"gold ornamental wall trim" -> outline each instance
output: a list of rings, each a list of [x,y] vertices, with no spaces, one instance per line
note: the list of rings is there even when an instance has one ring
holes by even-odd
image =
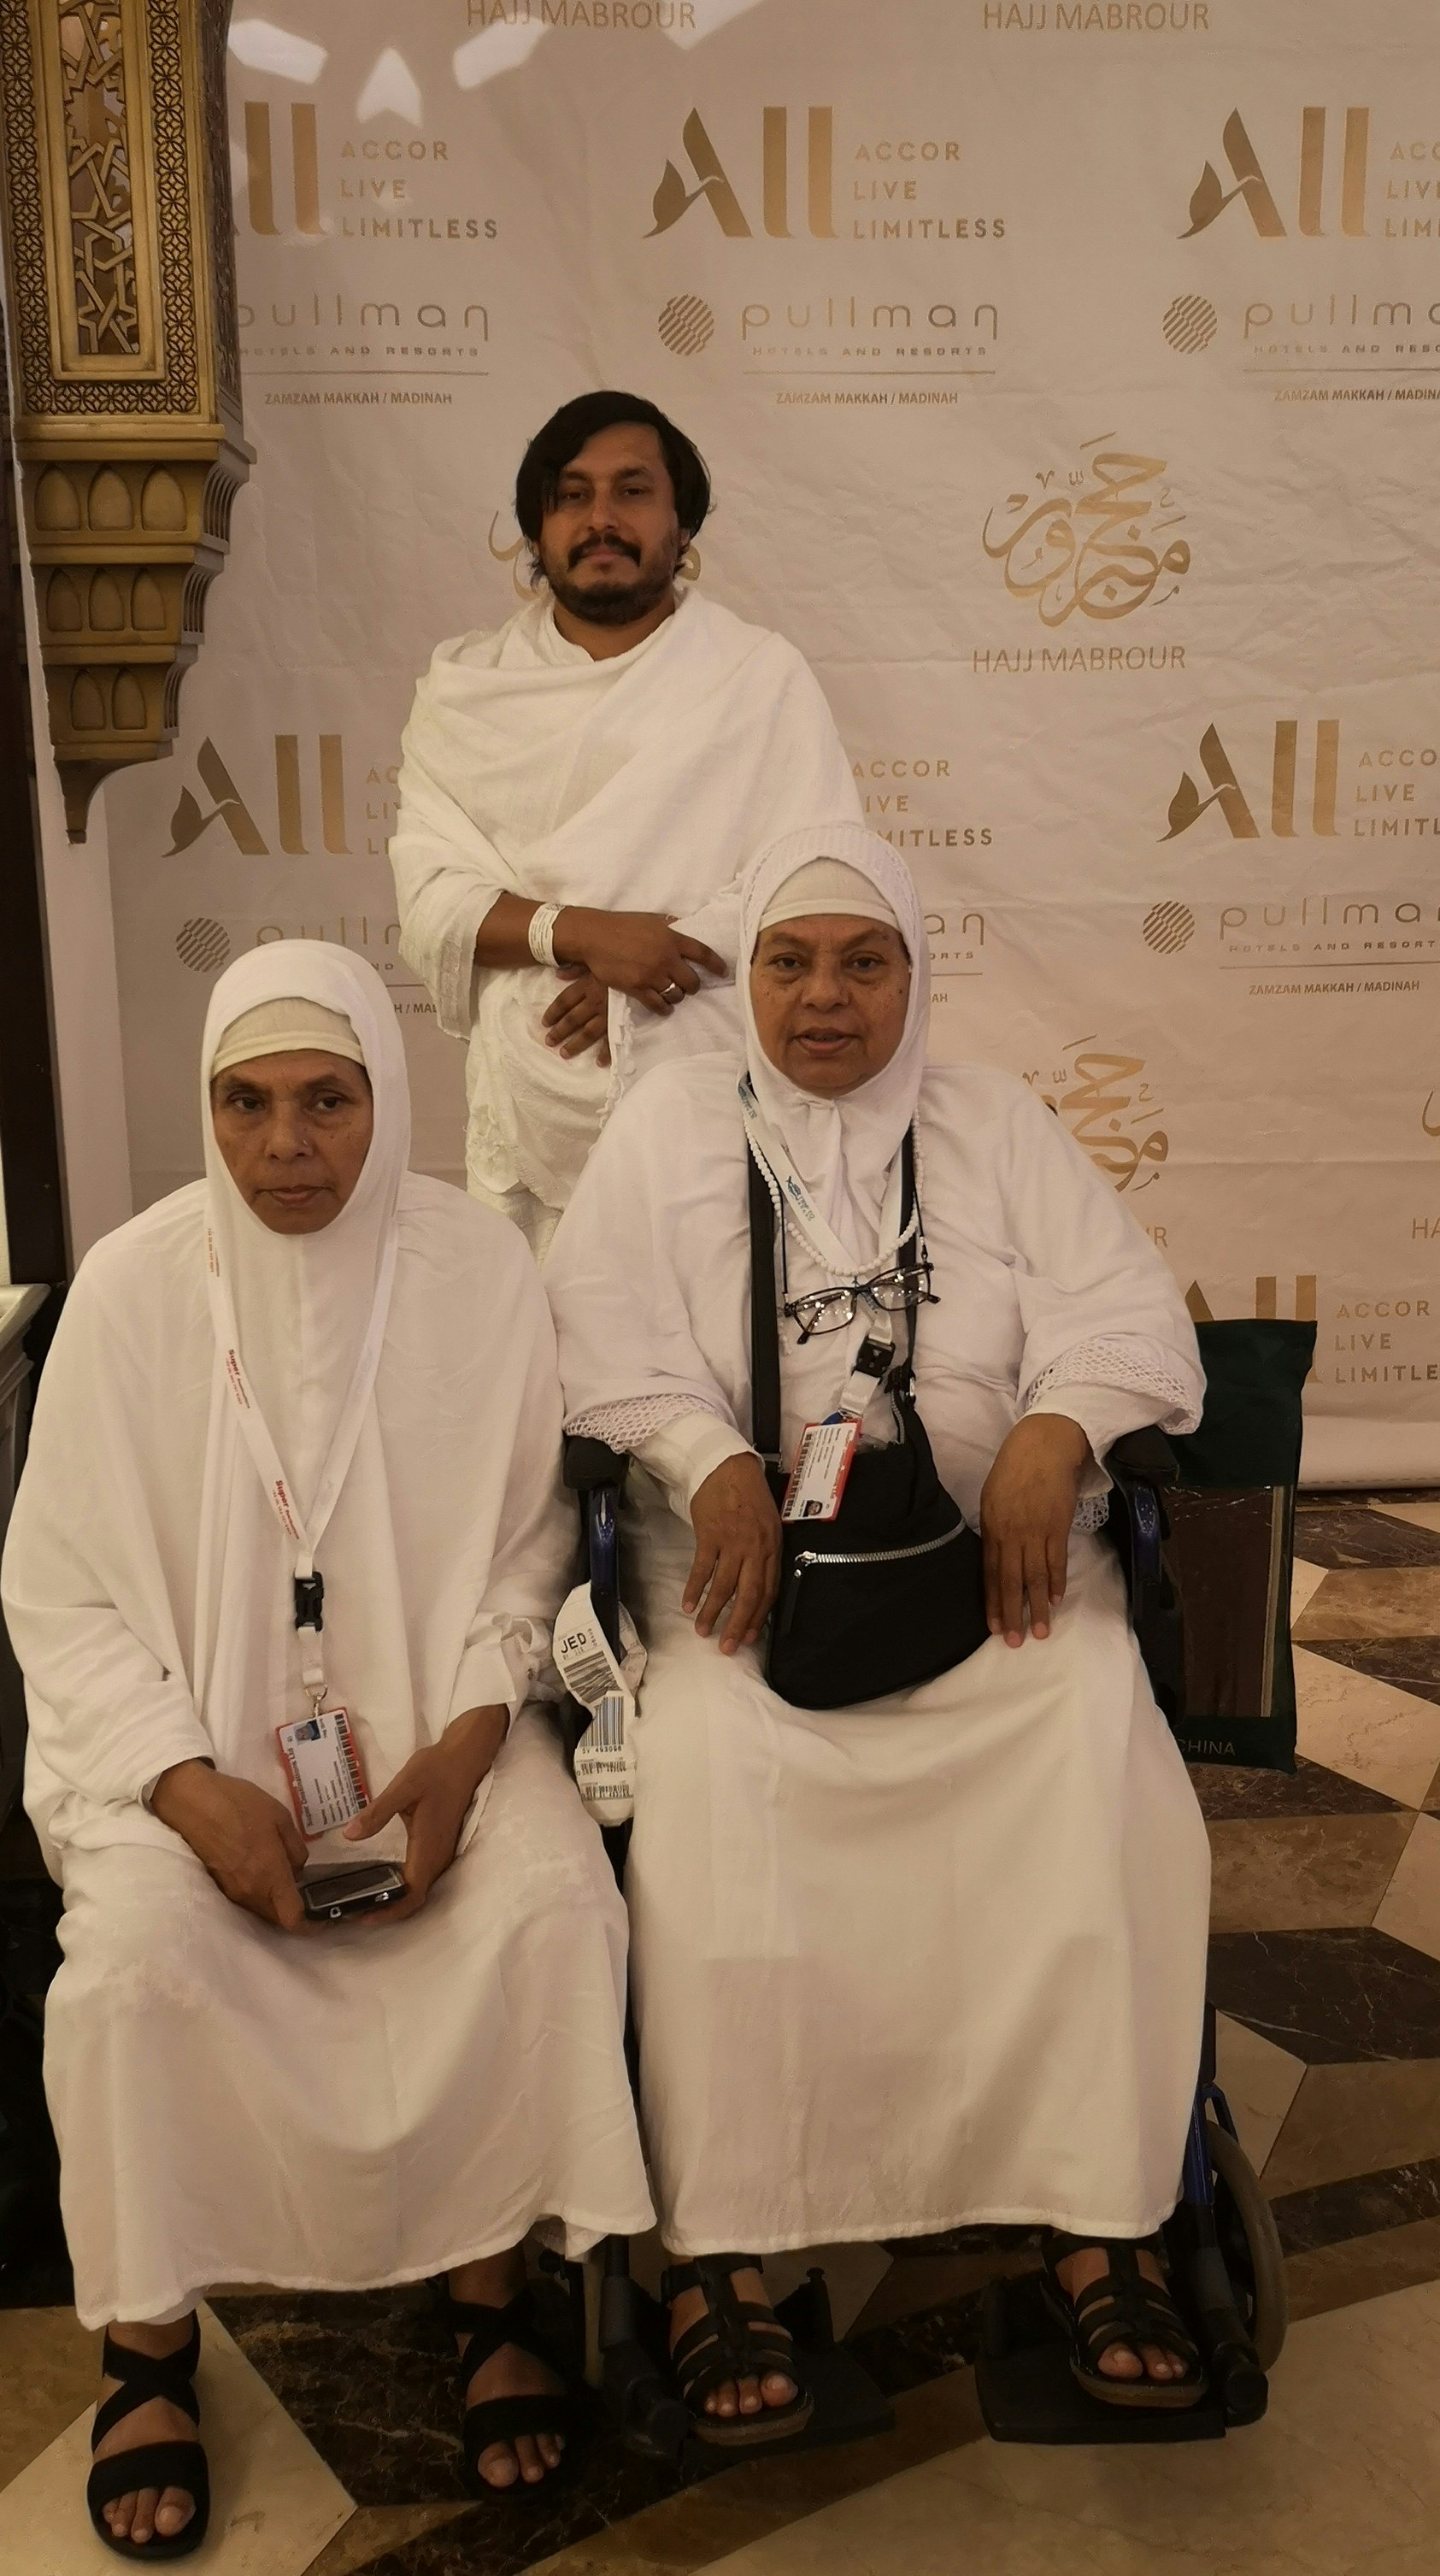
[[[253,461],[241,425],[225,79],[230,0],[0,0],[0,170],[7,301],[14,366],[14,439],[23,470],[27,540],[34,571],[52,737],[72,840],[83,838],[93,789],[113,769],[166,755],[176,729],[180,683],[200,644],[206,593],[227,552],[231,504]]]

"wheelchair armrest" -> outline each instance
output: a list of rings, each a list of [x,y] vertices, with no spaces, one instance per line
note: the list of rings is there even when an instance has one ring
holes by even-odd
[[[589,1438],[567,1435],[563,1443],[563,1480],[568,1489],[584,1494],[605,1485],[618,1489],[623,1485],[629,1466],[629,1454],[615,1451],[603,1442]]]
[[[1121,1436],[1106,1454],[1105,1464],[1113,1479],[1122,1486],[1142,1485],[1167,1486],[1177,1483],[1178,1468],[1174,1453],[1164,1435],[1153,1425]]]

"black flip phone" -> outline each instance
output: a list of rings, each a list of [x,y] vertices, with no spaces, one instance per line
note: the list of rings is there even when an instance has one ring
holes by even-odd
[[[391,1863],[380,1862],[353,1866],[321,1867],[299,1882],[306,1917],[316,1922],[331,1922],[387,1905],[405,1892],[406,1884],[402,1871]]]

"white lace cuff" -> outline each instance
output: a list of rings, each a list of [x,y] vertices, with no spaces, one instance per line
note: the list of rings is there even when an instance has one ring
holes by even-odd
[[[1027,1414],[1060,1389],[1074,1390],[1077,1404],[1083,1388],[1091,1402],[1112,1398],[1136,1408],[1118,1429],[1106,1431],[1103,1419],[1096,1418],[1106,1447],[1125,1430],[1155,1424],[1166,1433],[1186,1434],[1198,1427],[1204,1385],[1198,1367],[1187,1370],[1179,1356],[1160,1342],[1142,1336],[1097,1336],[1077,1344],[1039,1374],[1025,1391],[1022,1408]],[[1070,1410],[1068,1406],[1047,1405],[1046,1410]]]
[[[709,1406],[697,1397],[670,1394],[636,1398],[601,1405],[565,1420],[566,1435],[595,1439],[620,1452],[632,1452],[653,1434],[684,1415],[699,1413],[721,1419],[718,1407]]]

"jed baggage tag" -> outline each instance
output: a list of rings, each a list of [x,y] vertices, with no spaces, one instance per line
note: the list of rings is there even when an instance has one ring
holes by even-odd
[[[349,1822],[364,1811],[370,1799],[348,1714],[344,1708],[314,1708],[306,1717],[284,1724],[275,1730],[301,1832],[311,1840]]]
[[[620,1615],[623,1662],[616,1659],[601,1626],[588,1583],[580,1583],[566,1599],[556,1623],[553,1646],[555,1663],[571,1695],[591,1712],[591,1720],[576,1744],[573,1767],[576,1785],[584,1804],[601,1825],[623,1823],[633,1812],[636,1771],[634,1686],[639,1682],[646,1658],[637,1633],[622,1605]]]

